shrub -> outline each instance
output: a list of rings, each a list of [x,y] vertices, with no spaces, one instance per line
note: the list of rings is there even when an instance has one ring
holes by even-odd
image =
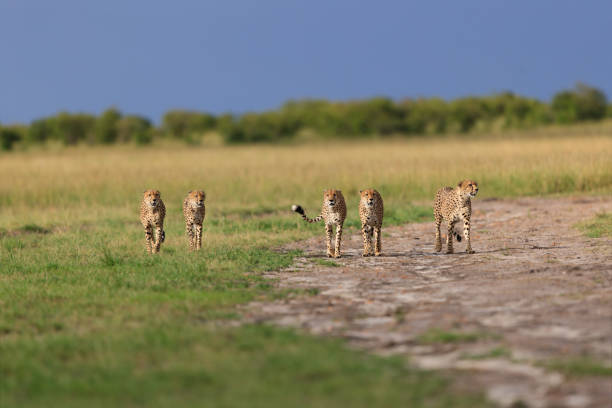
[[[91,137],[96,120],[93,115],[85,114],[72,114],[65,112],[61,112],[56,117],[54,121],[53,121],[55,125],[52,133],[53,138],[62,142],[67,145],[72,145]]]
[[[230,125],[224,125],[222,132],[227,143],[248,142],[262,142],[279,141],[294,136],[299,127],[297,123],[281,113],[277,112],[266,112],[261,114],[252,113],[248,113],[241,116],[238,120],[234,120]]]
[[[21,133],[18,129],[11,127],[0,127],[0,149],[7,151],[12,149],[14,144],[22,139]]]
[[[53,137],[54,128],[56,126],[54,118],[41,118],[33,121],[28,128],[27,132],[26,141],[29,143],[42,143]]]
[[[556,121],[560,123],[573,123],[578,121],[591,120],[598,120],[606,117],[607,105],[607,100],[606,96],[602,91],[584,84],[578,83],[573,90],[567,90],[557,93],[553,98],[551,106],[555,116]]]
[[[202,133],[214,129],[217,123],[215,116],[207,113],[202,113],[191,111],[177,110],[173,110],[168,112],[163,116],[162,123],[162,129],[164,134],[170,137],[185,140],[191,140],[194,133]]]
[[[125,143],[131,141],[137,144],[142,145],[151,143],[153,138],[153,131],[151,123],[147,118],[135,115],[126,115],[120,119],[117,123],[118,140]]]
[[[118,135],[118,123],[121,118],[121,114],[116,108],[110,108],[105,111],[96,119],[94,129],[95,141],[98,143],[107,144],[111,144],[117,141]]]

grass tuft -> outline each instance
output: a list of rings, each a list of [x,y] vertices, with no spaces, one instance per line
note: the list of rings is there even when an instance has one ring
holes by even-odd
[[[417,341],[422,344],[453,343],[458,343],[475,342],[481,339],[490,338],[491,334],[480,332],[463,332],[449,331],[433,328],[418,336]]]
[[[334,261],[330,260],[317,258],[314,261],[316,264],[327,267],[339,267],[342,266],[338,263]]]
[[[605,376],[609,377],[612,376],[612,364],[605,365],[598,361],[590,357],[584,357],[580,358],[576,358],[565,360],[555,360],[544,362],[541,364],[550,370],[557,371],[569,376]]]
[[[591,219],[577,224],[577,227],[585,233],[589,237],[594,238],[598,238],[606,236],[608,237],[612,236],[612,213],[598,213],[595,217]]]

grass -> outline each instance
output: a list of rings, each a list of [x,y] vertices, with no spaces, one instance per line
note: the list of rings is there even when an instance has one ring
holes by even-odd
[[[340,267],[341,265],[335,261],[323,259],[315,259],[314,262],[319,265],[327,267]]]
[[[161,326],[156,325],[100,335],[72,336],[57,336],[46,342],[29,339],[0,345],[0,351],[11,358],[0,359],[0,370],[4,375],[0,387],[0,395],[4,396],[3,406],[35,407],[40,406],[144,406],[148,407],[177,406],[251,407],[334,406],[345,404],[356,407],[384,406],[453,407],[488,406],[480,397],[451,395],[447,390],[447,382],[432,374],[408,368],[403,360],[375,357],[344,348],[339,341],[299,335],[292,331],[256,325],[229,329],[169,324]]]
[[[612,364],[605,365],[600,362],[590,357],[581,357],[564,360],[553,360],[542,363],[543,366],[551,370],[563,373],[568,376],[612,376]]]
[[[297,252],[274,251],[281,244],[323,234],[323,226],[307,224],[289,210],[292,203],[303,204],[310,216],[318,213],[323,188],[342,188],[349,208],[348,228],[358,228],[357,200],[359,188],[376,187],[385,199],[385,225],[431,219],[431,208],[414,202],[430,201],[436,189],[465,177],[478,179],[482,197],[564,193],[608,193],[612,191],[612,170],[609,165],[612,138],[589,134],[582,138],[560,136],[488,140],[439,139],[295,146],[183,147],[80,147],[54,151],[17,152],[0,156],[0,206],[0,406],[57,405],[117,405],[121,406],[190,405],[239,406],[250,405],[285,406],[305,400],[308,405],[366,404],[387,406],[410,401],[410,406],[441,405],[450,397],[457,407],[472,398],[451,392],[436,377],[408,370],[397,361],[371,357],[343,349],[337,342],[316,340],[284,330],[251,326],[239,328],[213,328],[212,321],[239,317],[236,304],[281,297],[293,292],[277,290],[261,273],[290,265]],[[144,234],[138,220],[138,208],[143,189],[159,188],[167,207],[166,240],[158,257],[145,255]],[[200,187],[208,192],[203,251],[189,254],[182,224],[181,202],[187,191]],[[409,381],[416,376],[426,378],[425,383]]]
[[[417,337],[417,341],[422,344],[441,344],[475,342],[481,339],[489,338],[492,336],[488,333],[474,332],[466,332],[448,331],[440,329],[429,329],[429,330]]]
[[[488,359],[503,358],[510,358],[512,354],[511,351],[506,348],[502,347],[495,347],[485,352],[476,354],[466,354],[461,357],[465,359],[478,360]]]
[[[593,218],[587,221],[582,222],[577,224],[578,228],[582,230],[587,236],[593,238],[608,237],[612,236],[612,213],[600,213]]]

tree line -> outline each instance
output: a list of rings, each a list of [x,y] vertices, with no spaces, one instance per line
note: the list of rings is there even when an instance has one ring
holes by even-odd
[[[574,88],[558,92],[549,103],[508,92],[480,97],[467,97],[448,101],[438,98],[405,99],[398,101],[383,97],[344,102],[335,102],[324,100],[307,100],[289,101],[276,110],[238,115],[227,114],[215,115],[209,113],[181,110],[168,111],[163,117],[160,126],[155,126],[148,118],[137,115],[123,115],[118,109],[110,108],[98,116],[89,114],[62,112],[56,115],[35,120],[28,125],[0,126],[0,150],[10,150],[17,144],[31,145],[56,141],[66,145],[73,145],[81,143],[96,144],[131,143],[145,145],[162,138],[179,140],[196,144],[206,132],[218,132],[226,143],[280,142],[293,139],[302,132],[310,132],[320,138],[349,138],[394,135],[411,135],[457,133],[489,130],[493,127],[505,129],[529,128],[553,123],[570,124],[586,121],[595,121],[612,116],[612,105],[608,105],[606,95],[599,89],[579,83]]]

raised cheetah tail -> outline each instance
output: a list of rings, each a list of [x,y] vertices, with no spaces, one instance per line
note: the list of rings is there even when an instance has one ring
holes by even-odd
[[[292,205],[291,210],[301,215],[302,218],[306,221],[310,223],[318,222],[323,218],[322,215],[320,215],[312,219],[308,218],[305,213],[304,208],[299,205]]]

